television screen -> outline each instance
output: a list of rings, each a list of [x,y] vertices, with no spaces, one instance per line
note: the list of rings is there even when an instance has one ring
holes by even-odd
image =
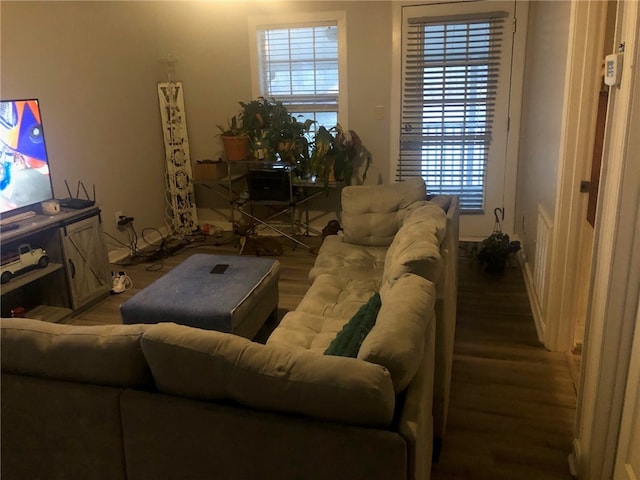
[[[24,211],[27,207],[53,198],[53,190],[49,170],[49,165],[38,99],[28,99],[26,100],[0,100],[0,214],[4,214],[13,210]]]

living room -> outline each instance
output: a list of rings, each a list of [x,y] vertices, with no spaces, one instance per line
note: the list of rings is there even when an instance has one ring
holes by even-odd
[[[135,219],[135,226],[162,228],[165,218],[165,157],[156,83],[167,80],[165,61],[169,52],[176,61],[175,79],[183,82],[192,160],[218,157],[221,151],[216,127],[237,110],[237,102],[253,98],[249,41],[249,17],[341,10],[346,12],[348,49],[348,125],[360,134],[375,159],[367,182],[392,183],[395,173],[392,131],[394,112],[393,76],[397,18],[396,2],[45,2],[2,2],[0,9],[2,25],[2,65],[0,86],[3,98],[40,98],[56,197],[67,196],[64,181],[96,186],[96,199],[103,213],[105,231],[124,242],[128,239],[111,221],[118,210]],[[518,163],[509,164],[513,183],[507,191],[505,229],[523,240],[524,250],[531,253],[537,240],[533,235],[539,204],[553,217],[559,214],[557,184],[562,177],[558,162],[563,141],[559,132],[565,115],[567,51],[571,51],[572,21],[577,6],[568,2],[532,2],[529,19],[527,63],[537,68],[522,79],[525,87],[522,123],[528,127],[521,136]],[[316,218],[321,228],[337,209],[338,198],[331,198],[333,205],[315,206],[332,214]],[[491,233],[491,223],[468,239],[479,239]],[[198,214],[212,221],[224,221],[205,209]],[[383,106],[383,119],[374,115],[377,106]],[[627,39],[627,48],[633,52],[631,40]]]

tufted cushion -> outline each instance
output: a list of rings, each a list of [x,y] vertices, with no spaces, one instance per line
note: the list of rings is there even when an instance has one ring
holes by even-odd
[[[437,282],[442,270],[442,260],[440,250],[440,245],[445,236],[446,226],[446,215],[440,206],[427,203],[413,211],[405,220],[395,237],[386,254],[382,282],[394,281],[405,273],[413,273],[421,276],[433,282]]]
[[[381,427],[388,426],[392,420],[395,403],[393,388],[388,371],[384,367],[350,358],[319,355],[315,353],[259,344],[238,336],[214,331],[206,331],[169,323],[154,325],[143,335],[142,346],[159,390],[170,394],[213,401],[228,400],[253,408],[306,415],[325,420]]]
[[[342,225],[344,229],[344,242],[361,245],[382,246],[388,246],[392,241],[403,220],[407,207],[414,202],[426,200],[426,189],[424,181],[420,178],[412,178],[403,182],[383,185],[369,186],[349,186],[342,189]]]
[[[381,305],[380,296],[376,292],[366,304],[361,307],[336,336],[324,353],[328,355],[334,355],[350,357],[356,357],[362,342],[366,336],[373,327],[375,323],[377,315]]]
[[[361,345],[357,358],[384,366],[390,371],[396,393],[402,392],[408,385],[416,373],[423,355],[425,336],[430,322],[434,322],[435,287],[430,281],[416,275],[405,274],[392,284],[387,282],[380,290],[382,305],[377,317],[376,323]]]
[[[144,388],[148,388],[154,384],[140,345],[141,334],[149,327],[145,325],[118,325],[78,326],[59,324],[23,318],[2,318],[1,323],[1,364],[3,372],[52,379],[81,382],[101,385]]]
[[[266,344],[285,347],[291,349],[309,350],[319,354],[322,354],[348,320],[343,318],[334,318],[297,311],[293,311],[285,314],[280,322],[268,338]]]
[[[381,277],[384,265],[387,247],[363,246],[346,243],[341,235],[325,237],[313,267],[309,273],[309,280],[312,284],[316,277],[325,273],[340,274],[341,277],[357,278],[370,278],[374,276]]]
[[[346,322],[356,313],[359,308],[369,300],[374,293],[380,290],[380,278],[358,278],[354,279],[342,276],[338,274],[325,274],[318,276],[301,301],[296,309],[298,311],[335,318],[341,318]]]
[[[380,281],[376,279],[352,279],[330,274],[324,274],[319,276],[309,289],[295,311],[286,314],[267,340],[268,345],[283,345],[289,348],[299,348],[308,349],[318,353],[323,353],[342,328],[356,313],[360,307],[368,302],[372,295],[379,291]]]

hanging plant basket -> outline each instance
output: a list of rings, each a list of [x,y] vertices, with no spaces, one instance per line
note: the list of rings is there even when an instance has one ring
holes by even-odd
[[[488,237],[482,241],[480,248],[476,255],[481,265],[485,265],[485,271],[491,273],[503,273],[505,269],[510,256],[520,250],[520,242],[516,241],[510,241],[509,235],[501,231],[500,219],[497,213],[504,213],[501,208],[494,209],[495,223],[493,233]]]

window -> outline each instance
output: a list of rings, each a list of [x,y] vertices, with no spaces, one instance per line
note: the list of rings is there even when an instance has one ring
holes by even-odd
[[[454,194],[460,197],[461,212],[470,213],[483,213],[485,206],[485,183],[490,149],[493,139],[493,126],[502,60],[502,40],[504,33],[506,13],[492,12],[442,17],[416,17],[407,19],[403,44],[403,81],[400,148],[397,176],[399,180],[409,176],[423,176],[431,194]]]
[[[254,84],[255,95],[282,101],[293,115],[316,121],[315,128],[321,124],[330,127],[336,125],[343,116],[341,110],[346,82],[345,76],[346,68],[342,67],[344,60],[340,52],[344,49],[343,14],[328,14],[316,18],[294,19],[286,24],[269,22],[257,23],[253,26],[256,37],[255,47]]]

